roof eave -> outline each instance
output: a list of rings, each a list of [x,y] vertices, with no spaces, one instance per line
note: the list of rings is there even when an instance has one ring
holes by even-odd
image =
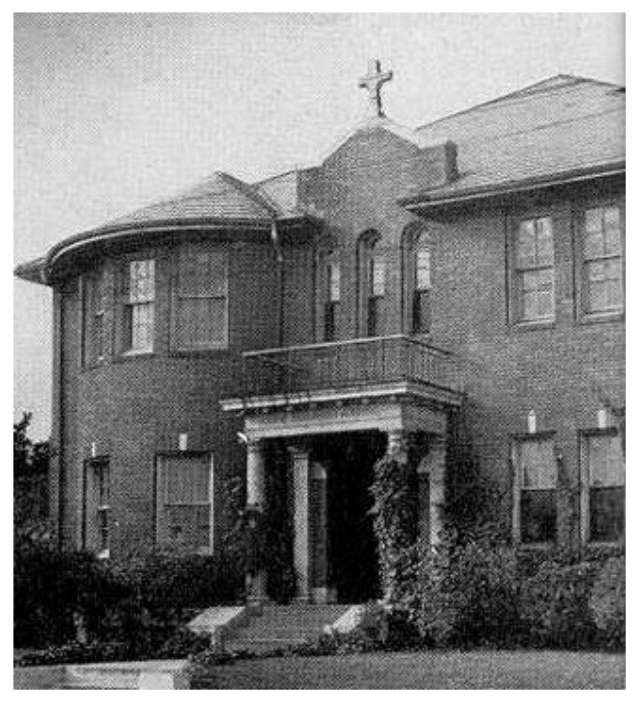
[[[483,186],[441,194],[437,193],[424,193],[399,199],[398,203],[410,211],[416,212],[432,208],[471,202],[523,192],[536,189],[540,189],[587,180],[624,174],[626,170],[625,159],[591,167],[583,167],[553,174],[548,174],[522,179],[514,179],[500,183]]]
[[[14,268],[14,275],[23,280],[37,284],[46,285],[45,273],[45,258],[41,257],[30,261],[20,264]]]

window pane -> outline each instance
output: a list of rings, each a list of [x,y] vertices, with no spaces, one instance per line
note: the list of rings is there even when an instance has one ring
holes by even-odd
[[[182,458],[176,457],[162,460],[162,467],[165,484],[165,498],[166,504],[183,504],[206,503],[210,501],[209,489],[210,465],[208,457]]]
[[[336,263],[330,263],[328,268],[329,302],[340,302],[340,266]]]
[[[385,275],[386,271],[385,260],[379,257],[376,257],[371,260],[371,293],[373,297],[382,297],[385,293]]]
[[[418,291],[429,290],[431,287],[431,263],[430,250],[422,248],[418,250],[416,258],[416,288]]]
[[[334,341],[336,336],[336,316],[338,305],[336,302],[329,302],[325,305],[324,312],[324,341],[329,342]]]
[[[521,496],[521,538],[524,543],[537,543],[554,541],[556,537],[556,503],[554,490],[539,490],[527,491],[523,490]]]
[[[227,258],[225,250],[212,249],[207,246],[187,246],[180,249],[178,279],[179,295],[186,296],[225,296],[227,289]]]
[[[137,261],[131,261],[129,265],[128,294],[129,302],[134,303],[149,302],[154,300],[155,279],[154,260],[141,260]]]
[[[195,550],[210,547],[210,505],[204,505],[191,506],[187,505],[170,505],[165,508],[165,542],[174,545],[182,547],[187,550]]]
[[[516,250],[516,258],[517,268],[524,269],[535,265],[536,257],[535,235],[534,220],[526,220],[520,223],[518,233]]]
[[[624,532],[625,510],[625,489],[620,487],[612,488],[596,488],[590,490],[590,540],[595,541],[616,541],[623,537]]]
[[[536,265],[543,266],[548,266],[552,264],[553,260],[553,238],[550,218],[545,217],[536,220]]]
[[[529,320],[552,317],[554,312],[554,291],[553,268],[520,272],[519,276],[521,285],[521,315],[523,320]]]
[[[424,290],[415,292],[413,303],[413,310],[412,331],[415,333],[423,333],[428,331],[430,327],[430,294],[428,290]]]
[[[191,348],[217,346],[225,345],[227,333],[226,298],[186,298],[177,301],[177,325],[178,347],[183,348]]]
[[[522,483],[522,488],[548,489],[556,487],[557,479],[557,470],[553,442],[551,441],[530,440],[520,443],[520,452]]]
[[[129,348],[132,350],[152,350],[153,346],[154,326],[154,308],[153,303],[146,303],[144,304],[135,304],[130,307],[130,343]]]
[[[591,487],[613,487],[625,485],[624,470],[624,460],[620,436],[594,436],[589,438],[588,444],[589,466],[589,479]]]
[[[622,273],[621,262],[618,258],[588,262],[585,267],[585,278],[588,285],[588,311],[601,311],[621,307],[623,302]]]
[[[585,231],[588,233],[602,231],[603,227],[603,212],[602,208],[592,208],[585,211]]]

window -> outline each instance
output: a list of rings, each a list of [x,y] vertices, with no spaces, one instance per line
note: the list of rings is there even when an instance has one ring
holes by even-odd
[[[85,548],[103,557],[108,557],[110,553],[110,491],[111,487],[110,476],[110,464],[108,458],[99,458],[89,460],[86,465],[85,526]]]
[[[527,219],[520,222],[515,236],[513,277],[514,307],[516,321],[529,322],[554,319],[554,247],[551,217],[542,217],[534,219]]]
[[[129,352],[148,352],[153,350],[154,338],[155,264],[151,258],[146,260],[135,260],[128,263],[125,281],[124,351]]]
[[[584,312],[593,314],[622,310],[624,301],[623,284],[623,266],[621,220],[620,208],[615,205],[585,209],[582,222],[583,236],[582,253],[582,302]]]
[[[207,553],[212,549],[212,503],[213,495],[211,458],[209,454],[187,455],[163,456],[158,460],[157,491],[157,540],[159,545],[174,546],[193,552]]]
[[[416,241],[413,252],[413,276],[412,317],[412,333],[423,333],[430,330],[430,301],[431,279],[431,257],[429,239],[423,232]]]
[[[226,250],[206,244],[190,244],[182,247],[179,251],[176,294],[174,301],[174,328],[176,349],[194,350],[226,347],[228,335],[227,302],[228,276],[228,262]]]
[[[338,309],[340,301],[341,289],[341,283],[340,266],[337,261],[333,260],[327,264],[327,299],[324,310],[324,341],[329,342],[334,341],[336,337]]]
[[[583,470],[581,485],[581,512],[583,541],[588,542],[616,542],[624,536],[625,498],[624,459],[620,436],[616,433],[596,432],[584,437],[583,450],[581,458]]]
[[[369,279],[368,283],[367,320],[367,336],[378,336],[380,332],[380,313],[382,301],[385,294],[386,268],[385,259],[378,253],[374,252],[369,261]]]
[[[370,231],[363,234],[359,239],[357,252],[358,260],[357,266],[358,278],[358,307],[359,335],[364,336],[377,336],[383,333],[384,326],[383,319],[383,303],[386,290],[386,263],[384,254],[380,249],[380,238],[377,232]]]
[[[105,318],[106,301],[105,297],[106,293],[105,277],[103,272],[87,274],[83,281],[83,323],[84,361],[85,365],[92,365],[104,359],[105,351]]]
[[[516,479],[515,510],[514,527],[516,540],[526,544],[554,542],[557,534],[556,511],[557,466],[553,440],[535,437],[519,441],[516,447],[514,459]]]

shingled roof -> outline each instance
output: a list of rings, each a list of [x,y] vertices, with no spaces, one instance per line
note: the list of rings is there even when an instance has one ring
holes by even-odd
[[[226,173],[216,172],[192,187],[174,196],[159,201],[109,222],[99,229],[109,229],[161,223],[180,222],[196,220],[229,220],[234,221],[251,220],[270,220],[279,213],[274,205],[250,185]]]
[[[458,179],[441,187],[426,190],[407,198],[404,202],[435,203],[456,199],[476,193],[491,192],[513,184],[559,178],[563,174],[604,172],[625,167],[625,92],[622,86],[571,76],[559,75],[497,99],[449,116],[420,127],[417,131],[421,138],[431,142],[453,140],[458,148]]]

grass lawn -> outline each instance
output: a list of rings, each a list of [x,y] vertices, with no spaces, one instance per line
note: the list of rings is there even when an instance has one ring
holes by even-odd
[[[518,689],[623,689],[625,678],[625,656],[620,654],[559,652],[551,651],[485,651],[463,652],[428,651],[415,653],[394,653],[298,658],[276,658],[240,661],[231,664],[213,666],[192,681],[192,687],[202,689]]]

